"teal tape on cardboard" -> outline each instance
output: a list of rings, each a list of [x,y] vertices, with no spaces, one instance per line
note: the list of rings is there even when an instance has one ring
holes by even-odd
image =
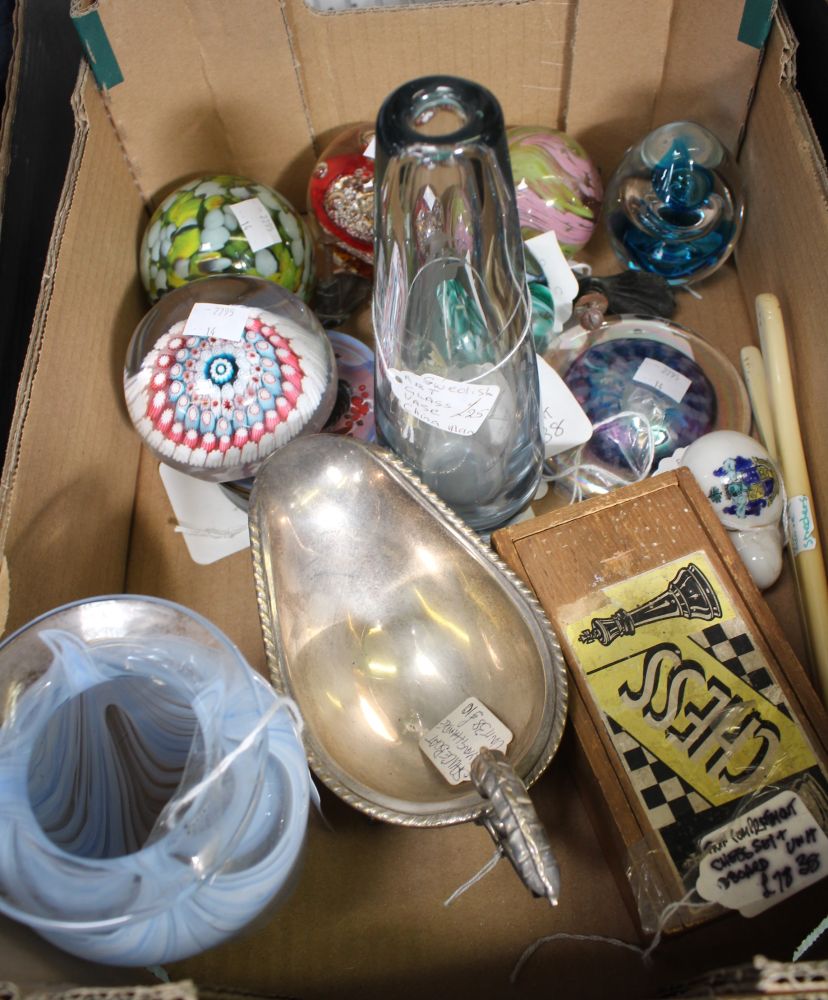
[[[88,60],[100,89],[110,89],[122,82],[124,78],[97,10],[92,10],[72,18],[79,36]]]
[[[757,48],[762,48],[767,38],[776,6],[776,0],[746,0],[737,37],[739,41]]]

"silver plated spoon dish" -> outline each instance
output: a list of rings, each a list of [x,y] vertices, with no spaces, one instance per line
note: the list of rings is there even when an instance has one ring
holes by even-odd
[[[552,900],[557,896],[557,868],[525,791],[543,773],[559,746],[566,716],[568,684],[559,644],[534,596],[497,556],[390,452],[346,437],[322,434],[299,437],[269,458],[257,475],[251,496],[249,518],[259,607],[272,682],[277,689],[295,699],[305,720],[304,742],[315,775],[345,801],[374,818],[410,826],[434,827],[473,820],[486,826],[532,890]],[[504,753],[480,753],[469,780],[452,786],[421,750],[419,739],[471,696],[479,700],[514,734]]]

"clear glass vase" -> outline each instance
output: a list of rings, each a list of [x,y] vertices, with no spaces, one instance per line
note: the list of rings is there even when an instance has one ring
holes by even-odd
[[[542,461],[537,371],[530,329],[530,310],[521,237],[502,114],[496,98],[483,87],[463,79],[433,76],[412,81],[395,90],[382,105],[377,120],[374,319],[376,342],[375,408],[379,438],[402,458],[422,480],[474,528],[486,532],[506,522],[529,504],[540,478]]]

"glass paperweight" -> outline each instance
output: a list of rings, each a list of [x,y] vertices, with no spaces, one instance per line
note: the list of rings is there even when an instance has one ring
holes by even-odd
[[[374,140],[374,124],[362,123],[340,132],[324,150],[312,172],[308,187],[308,210],[313,234],[318,242],[331,249],[335,269],[352,270],[370,277],[373,263],[374,209],[374,161],[372,151]]]
[[[317,280],[312,301],[314,311],[326,327],[335,327],[344,321],[370,297],[373,272],[374,206],[374,124],[362,123],[339,132],[324,150],[313,170],[308,184],[307,201],[309,225],[315,244],[316,275]]]
[[[744,212],[744,206],[737,166],[725,147],[707,128],[692,122],[677,122],[661,126],[628,151],[608,184],[605,199],[605,219],[613,249],[625,266],[660,274],[674,284],[687,284],[701,280],[715,271],[730,255],[740,235]]]
[[[333,408],[323,429],[325,433],[352,437],[365,442],[376,441],[374,410],[374,353],[361,341],[339,330],[329,330],[328,335],[334,351],[337,374],[337,389]],[[240,509],[247,511],[251,492],[255,481],[255,475],[220,485],[225,493]]]
[[[336,366],[331,343],[317,318],[299,297],[264,280],[247,277],[217,277],[187,285],[163,297],[143,318],[130,341],[124,372],[124,387],[128,413],[138,433],[157,459],[178,470],[209,481],[224,482],[251,476],[268,455],[300,433],[321,430],[331,413],[337,390]]]
[[[211,622],[183,607],[156,598],[115,595],[63,606],[33,621],[0,645],[0,911],[32,928],[60,948],[91,961],[128,966],[158,965],[187,957],[222,942],[283,899],[293,886],[304,847],[310,792],[309,775],[292,702],[279,697],[246,662],[238,650]]]
[[[564,132],[540,126],[513,126],[506,129],[513,180],[515,185],[520,222],[524,240],[549,231],[555,232],[562,250],[568,255],[574,254],[586,244],[592,235],[599,215],[603,194],[603,186],[596,166],[582,146]]]
[[[624,316],[609,319],[593,333],[585,329],[568,331],[566,350],[550,351],[545,357],[558,371],[593,425],[593,434],[586,444],[558,455],[546,462],[545,475],[571,500],[601,494],[652,475],[662,460],[713,430],[726,429],[748,432],[751,415],[746,389],[736,369],[720,351],[689,330],[666,320]]]
[[[402,458],[416,474],[473,528],[487,531],[507,521],[530,502],[539,481],[542,459],[538,386],[521,236],[501,109],[492,93],[465,79],[434,76],[411,81],[392,93],[381,107],[377,121],[375,276],[373,308],[376,358],[375,402],[378,437]]]
[[[551,348],[560,332],[560,326],[556,321],[554,298],[547,284],[540,281],[531,281],[529,285],[531,308],[531,327],[534,347],[538,354],[543,354]]]
[[[267,279],[308,301],[312,291],[314,278],[313,249],[310,235],[302,218],[281,194],[268,186],[233,175],[219,174],[193,179],[167,196],[153,213],[143,237],[139,253],[139,265],[142,281],[153,303],[169,291],[193,281],[220,274],[245,275]]]
[[[376,439],[374,413],[374,354],[363,342],[341,331],[331,330],[328,334],[334,349],[337,371],[337,394],[333,409],[324,428],[326,432],[351,436],[364,441],[372,441]]]

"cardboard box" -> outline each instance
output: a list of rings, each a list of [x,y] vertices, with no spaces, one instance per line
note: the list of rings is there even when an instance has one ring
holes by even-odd
[[[134,259],[149,205],[187,174],[214,169],[238,171],[274,185],[301,207],[308,170],[329,137],[342,125],[373,118],[384,94],[411,76],[441,71],[470,76],[496,91],[509,122],[563,125],[595,155],[607,179],[625,146],[657,124],[682,117],[703,120],[733,147],[744,137],[742,160],[749,200],[748,219],[737,260],[701,286],[701,299],[682,294],[678,319],[738,358],[738,347],[754,340],[751,297],[761,290],[777,292],[789,323],[819,510],[828,510],[827,446],[819,404],[828,370],[821,329],[828,236],[821,166],[792,83],[792,39],[777,20],[756,86],[760,51],[738,40],[742,3],[624,0],[518,0],[317,14],[297,0],[141,0],[75,2],[73,13],[104,92],[84,66],[74,97],[77,131],[20,390],[0,492],[0,542],[11,580],[8,629],[70,599],[123,590],[173,598],[212,618],[261,670],[265,660],[248,552],[203,568],[190,562],[153,463],[131,428],[121,394],[121,370],[128,340],[146,305]],[[550,934],[571,935],[545,944],[524,967],[513,991],[527,995],[551,989],[571,997],[654,995],[657,983],[749,958],[755,951],[784,958],[824,915],[798,905],[754,919],[702,930],[660,949],[651,967],[630,951],[570,936],[599,935],[632,941],[636,934],[570,776],[566,747],[533,792],[564,872],[559,908],[532,900],[503,863],[447,909],[441,903],[492,856],[485,833],[469,826],[422,832],[373,823],[327,795],[323,803],[334,832],[313,820],[302,881],[288,906],[238,940],[168,970],[170,975],[255,991],[300,996],[503,996],[523,948]],[[3,973],[21,982],[134,983],[146,973],[97,968],[62,955],[23,928],[3,920]],[[770,597],[796,651],[803,656],[792,589],[788,579]],[[617,269],[600,241],[590,253],[598,268]]]

